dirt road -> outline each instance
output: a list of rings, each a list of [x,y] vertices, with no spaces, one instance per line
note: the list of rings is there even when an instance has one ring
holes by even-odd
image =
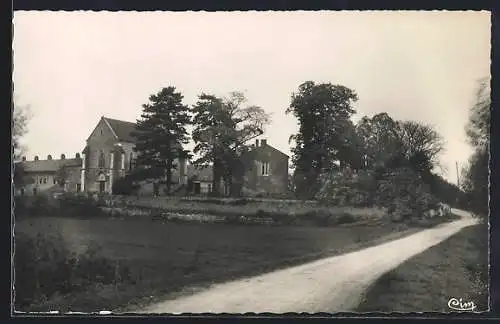
[[[362,250],[301,265],[246,279],[215,285],[204,291],[188,296],[159,303],[140,311],[142,313],[242,313],[251,312],[260,313],[269,312],[274,313],[297,312],[339,312],[351,310],[357,306],[367,288],[379,277],[410,258],[443,241],[463,228],[475,224],[470,214],[459,210],[452,211],[463,217],[459,220],[443,224],[435,228],[425,230],[409,236]]]

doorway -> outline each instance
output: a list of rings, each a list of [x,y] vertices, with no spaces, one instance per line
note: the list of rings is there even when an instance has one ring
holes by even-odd
[[[194,192],[197,196],[198,195],[201,193],[201,185],[198,181],[197,183],[194,183]]]
[[[104,193],[105,191],[105,181],[100,181],[99,184],[99,191],[100,193]]]

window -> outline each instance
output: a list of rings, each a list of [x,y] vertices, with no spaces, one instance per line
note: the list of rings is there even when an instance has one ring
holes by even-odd
[[[99,152],[98,167],[100,168],[104,168],[105,160],[104,152],[102,150],[100,151]]]
[[[47,184],[47,179],[48,181],[47,177],[44,177],[43,179],[43,183],[46,184]]]
[[[268,176],[269,174],[269,163],[267,162],[262,162],[261,165],[261,175],[264,176]]]
[[[208,193],[211,193],[212,191],[212,184],[208,184]]]
[[[55,183],[57,182],[55,177],[53,177],[53,184],[57,184]]]
[[[76,191],[79,192],[81,191],[81,184],[77,183],[79,184],[76,184]]]

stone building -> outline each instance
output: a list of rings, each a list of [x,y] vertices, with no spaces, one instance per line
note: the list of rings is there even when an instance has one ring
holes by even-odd
[[[86,145],[83,151],[84,160],[81,169],[81,181],[84,185],[83,190],[89,192],[100,192],[113,193],[113,182],[117,179],[124,176],[134,168],[135,153],[133,149],[137,140],[131,135],[135,131],[136,123],[102,117],[86,141]],[[186,159],[175,159],[174,162],[178,167],[173,170],[173,177],[172,181],[179,185],[185,183],[185,179],[184,172],[186,163]],[[152,185],[145,185],[140,190],[147,191]]]
[[[77,152],[74,158],[67,158],[63,153],[59,159],[55,159],[49,154],[46,159],[40,159],[36,155],[33,160],[28,160],[24,156],[21,161],[14,165],[22,178],[21,184],[16,187],[16,194],[21,195],[35,195],[39,193],[49,191],[58,192],[62,191],[71,192],[77,192],[81,191],[81,182],[80,173],[82,163],[82,159]]]
[[[50,156],[45,160],[39,160],[37,156],[34,161],[28,161],[24,159],[21,163],[26,177],[32,180],[33,184],[18,188],[23,194],[46,190],[52,187],[74,192],[94,192],[113,193],[113,184],[116,179],[123,177],[134,168],[135,153],[134,148],[136,140],[132,135],[136,128],[136,123],[109,118],[103,116],[99,121],[87,139],[82,155],[78,154],[72,159],[66,159],[63,154],[59,160],[53,160]],[[243,156],[241,161],[244,168],[244,174],[242,178],[241,191],[243,195],[270,194],[286,194],[288,190],[288,156],[270,145],[264,140],[257,140],[250,151]],[[174,160],[176,167],[172,172],[172,192],[182,192],[186,194],[207,194],[212,191],[212,171],[211,167],[200,169],[188,164],[187,158],[179,158]],[[140,193],[148,195],[153,193],[153,184],[143,183],[140,189]],[[229,195],[229,188],[221,182],[221,194]],[[64,175],[64,183],[58,186],[57,175]]]
[[[245,196],[266,195],[284,195],[288,193],[288,188],[289,174],[288,170],[289,156],[268,144],[266,139],[259,140],[257,139],[249,152],[243,155],[241,161],[244,171],[241,187],[241,194]],[[187,169],[188,184],[188,192],[192,194],[206,194],[212,191],[213,172],[211,167],[207,167],[199,169],[189,165]],[[229,194],[229,189],[222,180],[220,187],[221,194],[225,195]],[[238,180],[233,178],[233,182]]]

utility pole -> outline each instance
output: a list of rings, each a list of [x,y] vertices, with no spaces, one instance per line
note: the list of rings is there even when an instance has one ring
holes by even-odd
[[[458,163],[456,160],[456,167],[457,181],[457,185],[459,189],[460,187],[460,181],[458,167]]]

